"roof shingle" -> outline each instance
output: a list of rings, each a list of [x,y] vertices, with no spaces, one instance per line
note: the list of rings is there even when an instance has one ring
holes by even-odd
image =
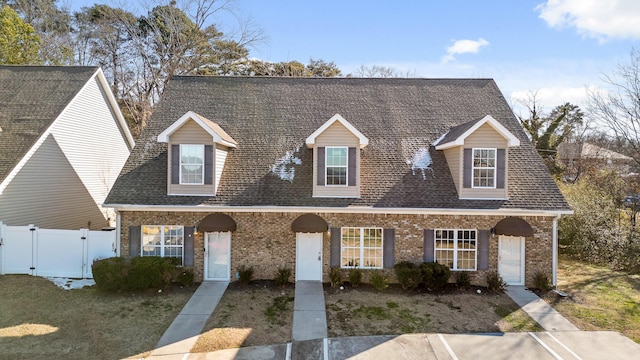
[[[538,155],[534,150],[494,81],[490,79],[383,79],[327,78],[227,77],[174,77],[106,201],[110,204],[154,205],[290,206],[331,207],[364,206],[383,208],[569,210],[568,206]],[[451,128],[482,118],[489,114],[521,140],[521,146],[509,149],[509,200],[459,200],[444,154],[430,145]],[[230,150],[216,197],[167,196],[167,144],[156,142],[157,135],[190,110],[214,121],[238,142],[238,147]],[[304,147],[306,138],[338,112],[370,140],[369,146],[361,150],[361,197],[356,199],[312,198],[312,150]],[[295,174],[292,181],[283,180],[271,172],[271,166],[289,152],[301,160],[301,164],[292,164]],[[433,163],[424,176],[413,171],[410,163],[416,152],[429,148]]]

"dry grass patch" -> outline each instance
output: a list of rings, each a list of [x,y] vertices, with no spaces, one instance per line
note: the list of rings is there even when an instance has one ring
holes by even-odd
[[[329,337],[403,334],[408,333],[453,333],[523,331],[540,330],[539,326],[518,308],[516,304],[504,294],[488,294],[484,291],[480,294],[475,293],[475,289],[468,291],[448,290],[441,293],[408,293],[395,286],[390,287],[388,291],[378,292],[365,285],[357,288],[346,287],[342,290],[326,287],[325,294]]]
[[[640,275],[630,275],[625,273],[613,271],[606,267],[564,258],[560,258],[558,273],[559,289],[567,293],[569,297],[562,297],[552,292],[544,293],[543,298],[570,321],[582,330],[612,330],[621,332],[636,342],[640,343]]]
[[[231,348],[285,343],[291,341],[291,332],[293,320],[294,290],[293,286],[289,285],[283,288],[275,286],[272,281],[257,281],[247,285],[243,285],[238,282],[232,282],[227,289],[216,309],[205,326],[204,331],[190,352],[208,352]]]
[[[5,275],[0,278],[0,357],[14,359],[91,359],[119,359],[143,354],[150,351],[193,293],[196,287],[185,289],[170,289],[161,293],[154,292],[113,294],[100,292],[93,287],[74,290],[62,290],[46,279],[22,275]]]

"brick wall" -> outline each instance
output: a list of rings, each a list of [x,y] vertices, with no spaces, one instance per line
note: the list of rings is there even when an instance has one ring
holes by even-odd
[[[231,244],[231,280],[235,280],[237,268],[242,265],[254,267],[254,279],[273,279],[279,266],[287,266],[295,272],[296,236],[291,229],[291,222],[304,213],[281,213],[225,213],[234,219],[238,230],[232,233]],[[432,215],[358,214],[317,213],[332,227],[341,227],[345,226],[395,228],[395,262],[406,260],[420,263],[423,259],[423,229],[491,229],[503,216]],[[552,271],[552,217],[522,217],[534,228],[534,236],[525,239],[525,284],[531,286],[536,272],[545,272],[550,278]],[[175,212],[143,212],[121,211],[121,253],[127,257],[129,253],[129,226],[150,225],[175,225],[194,226],[209,213]],[[194,271],[198,282],[203,279],[204,259],[204,233],[196,233],[195,238]],[[330,233],[323,233],[323,281],[328,282],[327,274],[330,266]],[[489,242],[489,270],[497,271],[498,263],[498,236],[491,236]],[[485,285],[486,271],[471,272],[473,284]],[[394,281],[393,269],[386,271]],[[365,269],[365,281],[368,274]]]

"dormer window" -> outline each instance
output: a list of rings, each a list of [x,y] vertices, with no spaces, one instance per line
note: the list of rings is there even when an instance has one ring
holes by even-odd
[[[180,144],[180,184],[191,185],[204,185],[204,145]]]
[[[496,148],[473,148],[473,177],[472,188],[496,188]]]
[[[368,145],[369,140],[351,124],[340,115],[336,114],[322,125],[305,140],[308,148],[313,149],[313,159],[314,163],[313,174],[314,181],[313,186],[313,197],[332,197],[355,198],[360,197],[360,150]]]
[[[227,156],[231,148],[237,147],[237,142],[216,123],[190,110],[156,137],[158,142],[168,143],[167,150],[167,194],[183,196],[215,196],[219,185]]]
[[[348,172],[347,164],[348,160],[347,156],[348,152],[348,147],[326,147],[326,166],[325,170],[326,178],[326,185],[338,185],[347,186],[347,170]]]

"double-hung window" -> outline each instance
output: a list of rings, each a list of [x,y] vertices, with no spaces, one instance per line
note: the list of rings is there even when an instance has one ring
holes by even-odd
[[[383,268],[383,228],[369,228],[343,227],[341,230],[341,267],[346,268]]]
[[[326,185],[338,185],[347,186],[347,175],[348,153],[348,147],[326,147],[326,159],[325,163]]]
[[[472,187],[477,188],[496,188],[496,154],[497,150],[494,148],[473,148],[473,178]]]
[[[200,185],[204,184],[204,145],[180,144],[180,184],[193,185]]]
[[[449,266],[453,270],[468,270],[475,271],[477,268],[477,230],[461,230],[437,229],[434,237],[435,245],[435,261],[441,264]]]
[[[183,226],[158,226],[146,225],[142,227],[142,237],[141,256],[150,256],[171,257],[180,258],[182,264],[184,241],[184,230]]]

